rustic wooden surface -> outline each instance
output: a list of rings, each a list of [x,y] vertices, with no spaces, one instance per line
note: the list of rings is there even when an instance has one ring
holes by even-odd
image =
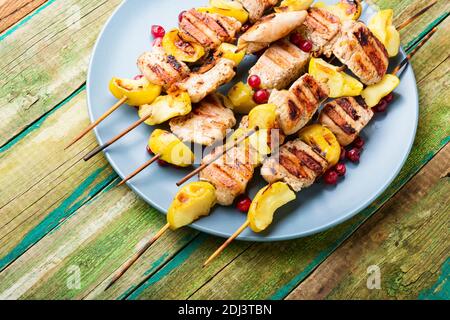
[[[168,233],[147,252],[113,288],[103,292],[108,280],[139,244],[165,225],[164,217],[144,203],[126,187],[115,188],[119,179],[101,154],[87,164],[79,160],[81,156],[97,144],[92,134],[67,152],[62,151],[72,137],[88,124],[85,88],[87,63],[100,28],[120,1],[112,0],[98,3],[86,0],[2,0],[0,4],[0,96],[0,186],[0,298],[15,299],[297,299],[449,299],[449,211],[450,134],[449,53],[449,21],[441,18],[449,8],[448,2],[443,0],[419,20],[401,32],[403,45],[410,43],[431,26],[438,25],[439,31],[413,60],[420,93],[420,124],[413,151],[400,175],[383,195],[355,218],[335,228],[308,238],[275,244],[235,243],[208,269],[200,268],[201,263],[223,241],[188,229]],[[372,1],[381,8],[394,7],[398,24],[424,6],[425,2],[417,0]],[[381,273],[381,289],[367,289],[368,269],[378,265]],[[81,288],[66,286],[75,267],[80,269]]]

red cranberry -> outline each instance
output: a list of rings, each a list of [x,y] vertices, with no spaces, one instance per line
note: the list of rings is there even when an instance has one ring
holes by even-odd
[[[388,104],[392,102],[394,99],[394,95],[391,91],[391,93],[387,95],[384,99]]]
[[[178,18],[179,22],[181,22],[183,18],[185,13],[187,12],[185,11],[183,11],[179,14]]]
[[[299,47],[300,47],[301,43],[303,40],[302,36],[297,32],[295,32],[291,34],[290,38],[290,42]]]
[[[163,38],[161,37],[156,38],[153,42],[153,46],[156,47],[160,47],[162,46],[162,42]]]
[[[334,170],[335,170],[337,174],[341,177],[345,176],[346,174],[346,165],[344,163],[340,163],[336,165]]]
[[[138,75],[134,77],[134,80],[140,80],[145,76],[141,75]]]
[[[146,149],[147,151],[150,155],[154,155],[153,151],[152,151],[148,145],[147,145]]]
[[[252,25],[249,23],[245,23],[241,28],[241,32],[244,33],[248,31],[251,27]]]
[[[360,161],[361,151],[360,149],[354,148],[347,152],[347,159],[352,162],[354,163],[358,163]]]
[[[324,180],[326,184],[331,185],[336,185],[339,177],[337,172],[333,170],[328,170],[324,175]]]
[[[269,101],[270,95],[269,91],[264,89],[259,89],[261,90],[256,91],[253,98],[256,104],[265,104]]]
[[[242,212],[243,213],[247,213],[249,210],[252,203],[252,201],[249,197],[245,196],[242,196],[238,201],[236,206],[238,210]]]
[[[364,147],[365,143],[365,142],[361,137],[357,137],[354,142],[353,144],[355,148],[362,149]]]
[[[307,40],[303,40],[303,38],[300,43],[299,48],[303,51],[307,53],[311,52],[313,48],[313,46],[311,42]]]
[[[378,113],[382,113],[386,112],[388,107],[388,103],[385,99],[381,100],[379,104],[373,108],[374,112]]]
[[[248,82],[249,86],[253,88],[254,89],[259,89],[261,84],[261,80],[259,76],[255,75],[253,75],[249,77]]]
[[[157,162],[159,166],[163,167],[167,167],[171,165],[167,162],[161,159],[160,158]]]
[[[157,25],[153,25],[151,28],[151,32],[154,38],[160,38],[164,37],[165,33],[165,29],[161,26]]]
[[[341,148],[341,152],[340,161],[344,161],[346,158],[346,149],[342,147]]]

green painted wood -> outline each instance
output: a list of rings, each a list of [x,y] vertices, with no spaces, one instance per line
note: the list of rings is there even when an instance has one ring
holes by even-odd
[[[85,91],[81,90],[57,107],[54,112],[45,117],[24,132],[22,137],[13,145],[7,145],[0,149],[0,183],[3,187],[0,199],[0,240],[2,244],[0,248],[0,270],[12,262],[31,246],[38,241],[81,206],[88,201],[98,192],[117,177],[102,156],[96,157],[92,162],[86,163],[81,160],[82,155],[95,146],[96,142],[92,133],[75,147],[63,152],[69,139],[87,125],[87,111],[84,107],[86,98]]]
[[[448,217],[450,210],[450,179],[441,175],[450,169],[450,143],[436,156],[397,194],[389,200],[379,213],[372,217],[338,249],[307,279],[289,295],[287,299],[403,299],[432,298],[449,299],[448,270],[450,247],[450,239],[448,235],[450,224]],[[369,289],[367,285],[369,278],[368,270],[372,265],[380,269],[380,287]]]
[[[124,188],[112,188],[113,175],[85,186],[91,175],[86,175],[86,180],[75,180],[66,185],[60,183],[58,188],[63,196],[55,201],[60,204],[75,198],[80,187],[89,197],[75,203],[66,214],[69,219],[60,224],[51,218],[52,233],[42,232],[43,239],[35,243],[22,255],[17,250],[17,256],[0,276],[0,297],[43,298],[147,298],[229,297],[236,298],[283,298],[303,280],[391,196],[405,184],[448,140],[448,132],[442,122],[449,119],[445,109],[448,98],[445,94],[433,96],[429,93],[446,92],[441,89],[447,80],[438,67],[448,58],[435,54],[436,50],[446,49],[444,35],[439,32],[439,41],[430,42],[426,57],[423,49],[414,62],[419,81],[424,87],[421,93],[422,122],[415,150],[401,176],[386,194],[359,216],[347,223],[316,237],[280,244],[253,245],[246,243],[236,243],[209,269],[203,270],[199,267],[203,261],[221,241],[187,229],[177,233],[169,233],[136,264],[113,289],[103,294],[103,288],[108,278],[131,254],[136,245],[164,224],[164,218],[153,211]],[[34,132],[39,133],[46,121],[35,121],[83,83],[77,80],[81,77],[67,61],[61,65],[57,60],[55,70],[65,70],[69,91],[57,82],[53,94],[56,99],[49,101],[37,101],[30,109],[39,110],[26,121],[31,127],[23,132],[19,125],[6,141],[16,136],[13,140],[1,149],[2,153],[15,153],[23,138],[32,143]],[[19,35],[23,36],[21,29],[44,25],[54,18],[53,14],[44,10],[0,41],[0,54],[6,40],[14,41],[20,47]],[[441,1],[432,12],[404,31],[404,43],[410,42],[427,25],[441,14],[443,6]],[[80,289],[67,290],[67,284],[73,266],[80,267],[82,281]],[[80,44],[81,48],[73,49],[85,53],[78,55],[70,62],[84,70],[82,60],[92,42],[87,41]],[[414,11],[424,4],[419,1],[396,1],[394,5]],[[44,210],[38,214],[38,219],[29,218],[36,226],[48,216],[55,218],[60,217]],[[97,165],[90,169],[76,167],[86,174],[102,168],[105,160],[100,156]],[[78,117],[76,126],[82,127],[88,122],[83,102],[76,106],[84,111],[83,119]],[[44,77],[39,78],[44,89],[55,85],[55,80]],[[39,165],[35,167],[41,177],[55,169]],[[47,196],[43,195],[44,202],[55,200],[56,191]],[[20,107],[29,108],[29,101],[22,96]],[[64,48],[60,42],[51,47],[56,50]],[[28,185],[24,184],[18,192],[25,192]],[[399,18],[407,17],[404,11],[400,13]],[[18,68],[15,72],[20,76],[23,72]],[[16,239],[30,234],[25,232]],[[30,177],[28,183],[37,181]],[[99,8],[106,8],[102,2]],[[29,66],[23,70],[35,69]]]
[[[2,115],[2,120],[0,124],[0,147],[8,142],[67,97],[85,82],[87,66],[93,45],[101,28],[110,14],[121,1],[115,0],[99,3],[86,0],[70,0],[66,1],[55,1],[48,5],[19,28],[0,38],[0,72],[2,76],[0,80],[0,111]],[[79,9],[79,21],[77,21],[75,11]]]

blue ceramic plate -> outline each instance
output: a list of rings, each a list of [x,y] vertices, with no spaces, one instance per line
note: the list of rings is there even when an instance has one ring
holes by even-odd
[[[307,236],[328,229],[349,219],[368,206],[384,191],[398,174],[409,154],[415,137],[418,121],[418,94],[413,70],[409,68],[402,76],[402,82],[396,91],[396,98],[386,115],[376,117],[361,135],[367,141],[361,162],[358,166],[349,164],[347,177],[336,187],[328,187],[320,183],[298,194],[297,201],[281,209],[277,215],[272,227],[265,233],[255,234],[248,230],[241,235],[240,240],[263,241],[275,241],[292,239]],[[163,25],[167,30],[177,26],[179,13],[183,10],[206,5],[207,0],[178,1],[174,0],[156,1],[126,0],[116,11],[107,23],[96,44],[89,70],[87,85],[88,103],[91,119],[96,119],[117,101],[108,92],[108,83],[112,76],[132,77],[139,73],[136,64],[137,57],[143,52],[151,49],[150,27],[154,24]],[[189,171],[161,167],[154,165],[135,178],[129,185],[134,191],[148,203],[162,212],[166,212],[177,190],[175,183]],[[153,128],[143,125],[106,151],[106,156],[117,173],[123,178],[149,159],[145,146]],[[195,223],[192,227],[204,232],[223,237],[228,237],[245,222],[246,216],[240,213],[234,208],[217,207],[210,216]],[[112,115],[95,130],[99,143],[104,143],[138,119],[137,113],[134,108],[124,106]],[[250,196],[254,196],[259,189],[265,185],[258,173],[249,189]],[[240,70],[238,78],[246,78],[248,67],[254,62],[254,58],[248,57]],[[366,21],[376,11],[366,6],[361,20]]]

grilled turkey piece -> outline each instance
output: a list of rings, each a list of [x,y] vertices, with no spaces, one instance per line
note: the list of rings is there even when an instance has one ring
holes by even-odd
[[[308,145],[303,142],[299,139],[291,141],[282,146],[280,149],[279,155],[271,157],[265,161],[261,170],[261,173],[264,179],[269,183],[273,183],[281,181],[287,183],[294,191],[298,192],[312,185],[318,177],[319,177],[327,170],[328,162]]]
[[[299,78],[304,71],[310,59],[310,55],[303,51],[286,39],[283,39],[271,45],[259,59],[255,65],[249,71],[250,76],[255,75],[261,79],[261,87],[268,89],[283,89],[290,85],[295,80]]]
[[[296,133],[308,123],[316,112],[323,101],[328,98],[329,92],[328,87],[324,85],[309,74],[305,74],[293,84],[289,90],[284,90],[280,91],[276,90],[272,91],[269,101],[277,106],[278,120],[283,131],[286,135],[290,135]]]
[[[342,146],[348,146],[358,137],[361,131],[370,121],[374,115],[373,111],[367,106],[362,98],[344,97],[335,100],[325,105],[319,116],[319,122],[333,132]]]
[[[238,0],[236,1],[240,2],[249,14],[249,19],[251,23],[254,23],[258,21],[264,14],[267,10],[275,6],[279,1],[280,0]]]
[[[209,146],[213,144],[217,141],[223,140],[226,136],[227,131],[236,125],[236,120],[233,112],[224,106],[222,100],[215,94],[211,94],[204,99],[197,105],[194,106],[192,112],[188,115],[175,118],[170,121],[170,125],[171,131],[185,142],[192,142],[202,145]]]
[[[234,18],[215,14],[198,12],[196,9],[192,9],[184,13],[179,25],[180,29],[180,35],[185,41],[198,43],[207,49],[214,49],[220,46],[221,43],[226,42],[231,43],[235,41],[237,32],[241,29],[242,25],[239,21]]]
[[[175,83],[184,79],[188,76],[190,71],[186,64],[177,60],[175,57],[168,55],[157,49],[156,51],[143,53],[138,59],[137,65],[142,74],[146,77],[149,82],[168,88]]]

